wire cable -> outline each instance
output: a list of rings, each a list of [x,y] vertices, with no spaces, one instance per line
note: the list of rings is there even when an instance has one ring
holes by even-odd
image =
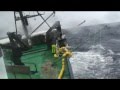
[[[40,26],[51,17],[54,13],[53,13],[46,19],[44,20],[46,21],[43,21],[39,26],[38,24],[38,28],[37,26],[30,35],[32,35]]]
[[[43,20],[49,27],[50,29],[51,27],[50,26],[45,20],[39,12],[37,11],[38,14]]]

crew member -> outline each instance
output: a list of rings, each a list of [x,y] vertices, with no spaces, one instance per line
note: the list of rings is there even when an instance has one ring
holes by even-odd
[[[56,52],[56,38],[54,36],[52,39],[52,53],[55,54]]]
[[[55,54],[56,52],[56,42],[57,37],[56,33],[57,35],[57,30],[55,29],[53,29],[51,33],[51,41],[52,53]]]
[[[67,42],[66,38],[64,34],[63,35],[61,34],[59,38],[58,36],[58,44],[60,48],[62,47],[66,47],[67,46]]]

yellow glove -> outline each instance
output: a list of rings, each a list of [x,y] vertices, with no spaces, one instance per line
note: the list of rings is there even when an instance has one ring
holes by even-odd
[[[58,55],[56,54],[53,55],[55,56],[53,57],[58,58]]]

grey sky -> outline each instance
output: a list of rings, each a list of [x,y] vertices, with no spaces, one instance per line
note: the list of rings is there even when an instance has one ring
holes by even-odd
[[[56,14],[56,19],[60,20],[63,27],[64,28],[71,27],[78,24],[84,20],[86,20],[86,23],[83,25],[91,25],[95,24],[104,23],[116,22],[120,21],[120,11],[110,11],[112,12],[106,11],[57,11]],[[12,27],[10,27],[14,25],[14,21],[13,12],[2,12],[4,11],[0,12],[0,24],[1,22],[2,26],[6,26],[10,28],[7,30],[12,29],[14,28]]]
[[[86,23],[83,24],[84,26],[89,25],[93,25],[105,23],[120,22],[120,12],[118,11],[110,11],[112,12],[108,11],[71,11],[65,12],[65,11],[63,12],[57,12],[57,16],[61,22],[63,28],[68,28],[76,26],[83,21],[86,20]]]
[[[120,12],[118,11],[110,11],[112,12],[106,11],[56,11],[56,17],[54,17],[55,19],[60,21],[62,26],[62,28],[70,28],[75,27],[83,21],[86,20],[86,22],[81,26],[92,25],[105,23],[120,22]],[[5,35],[8,31],[15,31],[14,19],[13,12],[1,11],[0,14],[0,37]],[[35,29],[40,23],[41,21],[40,17],[37,17],[29,20],[30,24],[28,27],[29,31],[31,31]],[[21,22],[17,22],[18,28],[20,33],[21,32],[22,32],[23,26],[22,28]],[[45,24],[37,31],[42,30],[47,30],[48,28],[46,24]],[[52,19],[51,19],[47,22],[49,22],[51,26],[53,24],[52,22],[56,20]],[[29,14],[35,14],[35,12],[30,12],[32,13],[26,12]],[[46,12],[49,13],[51,12]]]

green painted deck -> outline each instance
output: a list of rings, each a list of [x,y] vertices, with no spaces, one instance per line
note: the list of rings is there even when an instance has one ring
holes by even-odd
[[[35,71],[35,67],[31,64],[28,63],[32,63],[36,64],[38,71],[38,73],[32,74],[31,75],[32,79],[57,79],[58,75],[60,72],[62,65],[61,58],[54,58],[52,52],[51,54],[51,50],[39,51],[44,49],[48,47],[44,44],[41,45],[40,43],[39,45],[33,46],[33,48],[26,52],[25,52],[21,58],[22,62],[24,62],[26,66],[30,66],[31,71]],[[67,60],[66,62],[65,66],[66,64],[65,72],[63,76],[63,79],[69,79],[70,77],[68,68],[67,64]],[[27,75],[19,74],[15,75],[17,76],[17,79],[29,79],[29,76]],[[10,53],[7,53],[4,60],[5,60],[5,64],[7,65],[10,63],[7,63],[11,60],[8,60],[8,58],[10,55]],[[13,79],[15,78],[13,74],[9,73],[8,72],[8,77],[9,79]]]

